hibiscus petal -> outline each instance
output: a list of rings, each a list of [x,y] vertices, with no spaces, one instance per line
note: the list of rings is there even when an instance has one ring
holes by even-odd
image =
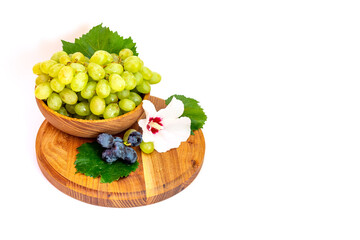
[[[142,138],[144,142],[153,142],[154,139],[153,135],[154,135],[151,131],[147,130],[147,126],[148,120],[146,119],[142,119],[138,121],[138,125],[142,128]]]
[[[143,100],[143,106],[142,106],[146,115],[147,120],[148,119],[150,115],[151,116],[155,115],[157,111],[156,111],[155,107],[152,102],[151,102],[148,100]]]
[[[176,140],[175,138],[172,138],[165,134],[158,133],[154,141],[154,147],[156,151],[160,153],[165,152],[173,148],[176,148],[180,146],[181,142]]]
[[[153,135],[150,131],[146,131],[144,132],[143,132],[142,136],[142,140],[145,142],[154,142],[154,133]]]
[[[177,138],[181,141],[186,141],[190,135],[191,131],[191,122],[190,118],[186,117],[180,117],[182,118],[172,119],[165,119],[163,120],[164,130],[167,132],[165,133],[173,136],[173,137]]]
[[[146,130],[147,120],[145,119],[141,119],[138,121],[138,125],[142,128],[145,128]]]
[[[173,148],[176,148],[180,146],[181,142],[183,142],[187,140],[190,135],[190,127],[191,121],[190,119],[186,117],[181,117],[183,118],[175,119],[164,119],[164,129],[153,135],[154,137],[153,141],[154,143],[154,148],[159,152],[165,152]]]
[[[162,118],[166,118],[175,119],[179,117],[183,114],[184,110],[184,106],[183,102],[173,97],[171,101],[167,106],[167,107],[158,111],[157,116],[161,117]]]

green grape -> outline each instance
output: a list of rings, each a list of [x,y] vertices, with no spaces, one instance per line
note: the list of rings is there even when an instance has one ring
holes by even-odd
[[[141,67],[142,67],[141,64],[140,59],[136,56],[129,56],[131,57],[127,57],[124,61],[124,69],[127,71],[135,73],[136,72],[140,71]]]
[[[109,83],[111,88],[116,92],[121,91],[125,89],[126,83],[124,79],[118,74],[111,74],[109,77]]]
[[[136,80],[136,85],[138,85],[142,83],[143,81],[143,77],[141,73],[139,72],[137,72],[133,74]]]
[[[105,64],[103,65],[106,65],[113,62],[114,60],[111,54],[110,53],[105,51],[106,53],[106,55],[107,59]]]
[[[135,78],[133,73],[132,73],[128,71],[124,71],[121,75],[121,76],[124,80],[128,78],[133,78],[134,77]]]
[[[104,99],[97,96],[95,96],[91,99],[90,104],[90,109],[93,114],[98,115],[103,114],[106,106],[105,100]]]
[[[48,82],[50,78],[48,75],[44,74],[39,74],[35,81],[35,84],[38,85],[45,82]]]
[[[62,91],[65,87],[65,85],[60,82],[58,78],[53,78],[50,82],[50,86],[52,90],[58,93]]]
[[[70,116],[65,107],[62,106],[57,112],[65,116],[69,117]]]
[[[113,58],[109,52],[103,50],[99,50],[95,52],[90,59],[90,63],[95,63],[99,65],[105,65],[109,63],[113,62]]]
[[[64,88],[63,91],[62,91],[59,93],[61,100],[67,104],[73,105],[74,104],[78,101],[78,99],[77,94],[73,91],[67,88]]]
[[[57,77],[59,72],[65,65],[58,63],[56,64],[54,64],[49,70],[49,75],[54,78]]]
[[[122,59],[120,60],[124,60],[128,57],[133,56],[133,54],[132,50],[126,48],[122,49],[119,53],[119,57]]]
[[[111,53],[111,55],[113,58],[113,62],[115,63],[119,63],[120,61],[119,56],[115,53]]]
[[[151,87],[148,81],[143,81],[140,85],[136,86],[136,90],[141,93],[146,94],[150,92],[151,91]]]
[[[135,88],[136,89],[134,89],[130,91],[136,93],[141,96],[143,94],[141,93]]]
[[[133,101],[136,105],[137,107],[142,101],[142,97],[138,94],[134,92],[130,92],[130,94],[128,98],[129,99]]]
[[[69,66],[65,66],[61,68],[58,74],[58,78],[61,83],[66,84],[64,85],[70,84],[73,79],[74,73],[75,73],[74,69]]]
[[[123,99],[119,101],[119,105],[120,109],[124,110],[126,112],[132,111],[136,106],[136,105],[132,100],[128,99]]]
[[[71,57],[71,61],[74,63],[80,62],[84,62],[85,60],[85,56],[80,52],[77,52],[73,53]]]
[[[160,82],[161,80],[161,76],[160,74],[156,72],[151,72],[153,73],[151,79],[149,81],[150,84],[156,84]]]
[[[79,63],[71,63],[70,66],[71,67],[74,69],[75,73],[82,72],[86,72],[86,67],[83,65]]]
[[[103,79],[101,80],[99,80],[96,87],[96,93],[99,97],[103,98],[107,98],[105,97],[109,96],[110,92],[111,92],[111,88],[108,81]]]
[[[130,90],[134,89],[136,86],[136,79],[134,75],[131,72],[125,71],[121,74],[121,76],[125,81],[126,84],[125,89]]]
[[[136,86],[136,80],[135,78],[131,78],[129,79],[128,79],[124,82],[126,82],[126,88],[127,90],[131,90],[135,88]]]
[[[106,100],[105,101],[107,105],[111,103],[115,103],[118,102],[118,98],[116,93],[110,93],[110,95],[104,99]]]
[[[147,67],[143,66],[141,70],[140,71],[140,72],[145,80],[149,80],[151,79],[153,74],[151,70],[148,68]]]
[[[63,51],[58,51],[60,52],[57,52],[52,55],[51,60],[53,60],[57,62],[59,62],[60,61],[60,57],[63,55],[67,55],[67,53]]]
[[[136,130],[134,129],[128,129],[124,134],[123,136],[123,140],[125,143],[128,142],[129,137],[131,133],[136,132]]]
[[[81,91],[86,87],[88,80],[88,75],[84,72],[80,72],[76,74],[71,83],[71,89],[76,92],[80,92]]]
[[[112,63],[108,64],[105,68],[106,69],[104,69],[107,74],[119,74],[119,75],[123,72],[123,68],[121,64],[117,63]]]
[[[76,104],[74,109],[76,114],[80,116],[86,116],[90,115],[90,107],[89,102],[87,102],[83,101],[85,102],[81,102],[77,104]]]
[[[116,93],[118,98],[120,99],[124,99],[129,97],[130,95],[130,91],[125,89],[126,90],[121,91]]]
[[[91,120],[99,120],[100,119],[99,116],[92,114],[89,115],[85,117],[87,118],[84,119]]]
[[[85,116],[81,116],[77,114],[74,114],[73,117],[79,119],[86,119],[86,117]]]
[[[57,62],[53,60],[45,60],[47,61],[41,62],[40,67],[41,72],[44,73],[48,74],[51,67],[55,64],[57,64]]]
[[[51,93],[47,100],[47,104],[50,109],[51,107],[51,109],[56,111],[60,109],[62,105],[62,101],[59,95],[60,94],[55,93]]]
[[[115,91],[115,90],[111,88],[110,94],[111,93],[116,93],[118,91]]]
[[[140,144],[140,148],[142,151],[143,152],[149,154],[153,152],[154,150],[154,146],[153,142],[141,142]]]
[[[71,61],[71,60],[69,55],[65,54],[63,55],[61,55],[59,59],[59,63],[66,65],[72,62]]]
[[[32,71],[33,69],[33,73],[37,75],[44,74],[41,70],[40,67],[41,63],[40,62],[34,65]]]
[[[70,104],[65,104],[65,107],[67,111],[71,114],[75,114],[76,113],[75,110],[75,106],[77,105],[73,104],[72,105]]]
[[[119,116],[120,112],[120,109],[118,104],[116,103],[110,103],[105,109],[104,113],[103,114],[104,119],[113,118]]]
[[[97,82],[93,81],[89,81],[85,87],[81,92],[81,96],[86,99],[90,99],[91,98],[95,95],[96,91]]]
[[[52,90],[49,82],[45,82],[38,85],[35,89],[35,94],[36,98],[41,99],[39,100],[44,100],[48,98],[52,92]]]
[[[91,62],[90,62],[87,68],[88,69],[88,73],[91,78],[96,81],[104,78],[105,76],[105,70],[98,64]]]

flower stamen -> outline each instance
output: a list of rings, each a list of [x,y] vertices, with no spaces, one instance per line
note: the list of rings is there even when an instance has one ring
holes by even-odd
[[[153,117],[149,118],[149,121],[146,127],[147,129],[148,130],[152,132],[154,134],[155,134],[164,128],[162,123],[161,122],[162,119],[159,117]]]

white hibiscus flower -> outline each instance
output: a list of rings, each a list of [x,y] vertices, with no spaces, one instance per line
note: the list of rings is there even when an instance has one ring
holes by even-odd
[[[183,102],[173,97],[171,101],[166,108],[162,109],[157,112],[154,106],[150,101],[146,100],[143,101],[143,108],[146,115],[146,119],[142,119],[138,121],[139,126],[143,129],[143,142],[153,142],[155,150],[159,152],[165,152],[173,148],[179,147],[181,143],[187,140],[191,132],[191,127],[190,129],[191,122],[190,118],[186,117],[180,117],[184,111],[184,106]]]

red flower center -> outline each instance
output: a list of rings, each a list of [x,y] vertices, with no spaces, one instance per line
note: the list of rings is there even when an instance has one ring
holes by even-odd
[[[153,117],[149,118],[149,121],[146,127],[147,127],[147,130],[150,131],[154,134],[155,134],[160,131],[159,130],[163,129],[163,124],[161,123],[162,119],[159,117]]]

